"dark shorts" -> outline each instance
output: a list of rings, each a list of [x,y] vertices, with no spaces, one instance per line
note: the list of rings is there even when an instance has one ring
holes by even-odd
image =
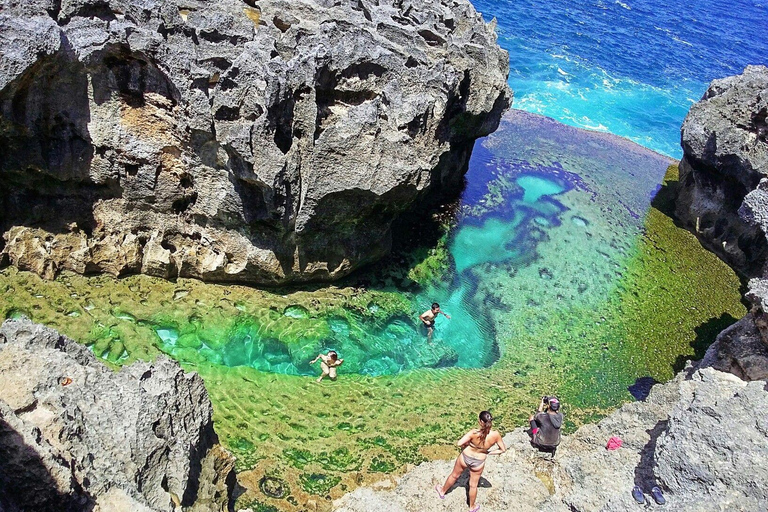
[[[427,329],[434,329],[435,323],[434,321],[430,321],[432,322],[428,322],[424,323],[424,327]]]

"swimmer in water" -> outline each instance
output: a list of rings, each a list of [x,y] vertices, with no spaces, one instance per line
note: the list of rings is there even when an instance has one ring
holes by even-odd
[[[427,335],[428,339],[431,339],[434,330],[436,317],[438,314],[442,314],[448,319],[452,318],[440,309],[440,305],[437,303],[433,303],[430,310],[425,311],[424,313],[419,316],[419,318],[425,326],[427,330]]]
[[[325,354],[320,354],[309,363],[313,364],[319,360],[320,358],[321,362],[322,375],[316,380],[319,384],[326,375],[332,380],[336,380],[337,375],[336,368],[342,364],[344,360],[338,358],[338,355],[336,351],[330,350],[327,355]]]

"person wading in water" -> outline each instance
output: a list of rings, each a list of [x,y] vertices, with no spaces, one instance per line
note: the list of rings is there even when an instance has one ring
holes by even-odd
[[[425,326],[427,330],[428,339],[431,339],[434,329],[435,325],[435,321],[438,314],[442,314],[448,319],[452,318],[440,309],[440,305],[437,303],[433,303],[430,309],[421,314],[419,318]]]

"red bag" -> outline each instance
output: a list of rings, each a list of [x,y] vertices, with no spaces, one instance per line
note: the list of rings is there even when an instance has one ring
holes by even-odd
[[[623,443],[623,441],[618,437],[611,437],[608,441],[606,447],[607,450],[615,450],[621,447]]]

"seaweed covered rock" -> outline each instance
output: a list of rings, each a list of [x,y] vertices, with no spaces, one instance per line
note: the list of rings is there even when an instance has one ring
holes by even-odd
[[[219,512],[228,508],[234,483],[233,458],[218,443],[211,418],[212,407],[201,378],[197,374],[185,373],[177,363],[162,357],[154,363],[135,363],[116,372],[109,369],[86,348],[52,330],[25,320],[7,320],[0,329],[0,431],[0,510],[9,511],[172,511]]]
[[[63,268],[77,272],[142,273],[165,277],[187,276],[212,281],[265,283],[333,279],[383,255],[391,248],[392,223],[404,213],[458,192],[475,139],[493,131],[512,98],[507,83],[508,55],[497,46],[493,23],[487,25],[467,0],[408,1],[162,0],[75,0],[23,2],[0,0],[0,203],[1,259],[50,278]]]

